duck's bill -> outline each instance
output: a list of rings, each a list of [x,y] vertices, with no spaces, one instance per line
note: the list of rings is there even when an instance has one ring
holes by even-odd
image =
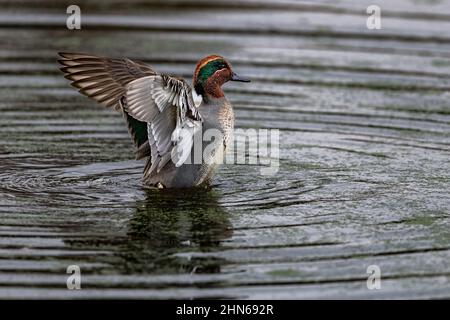
[[[231,79],[231,81],[247,82],[251,82],[249,81],[251,80],[245,77],[239,76],[237,74],[233,73]]]

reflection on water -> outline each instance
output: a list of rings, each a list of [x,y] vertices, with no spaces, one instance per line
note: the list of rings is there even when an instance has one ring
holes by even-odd
[[[230,236],[230,226],[226,213],[218,203],[218,191],[210,190],[156,191],[147,191],[147,196],[145,200],[137,203],[136,212],[129,225],[129,236],[133,238],[146,239],[149,241],[148,245],[157,248],[173,247],[181,243],[189,242],[193,245],[201,247],[212,247],[216,246],[223,240]]]
[[[219,273],[221,261],[215,259],[204,261],[197,259],[182,258],[174,255],[177,253],[194,251],[211,251],[216,249],[221,243],[233,235],[227,213],[218,203],[219,196],[216,190],[160,191],[148,190],[145,200],[137,202],[135,212],[128,225],[127,240],[120,253],[126,262],[126,268],[128,272],[186,273]]]

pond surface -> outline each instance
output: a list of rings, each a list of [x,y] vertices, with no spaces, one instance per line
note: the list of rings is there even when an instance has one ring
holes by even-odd
[[[190,1],[184,4],[136,1],[81,3],[83,29],[71,31],[65,28],[65,2],[39,1],[39,5],[1,0],[0,17],[0,298],[330,298],[450,298],[450,1],[378,1],[382,9],[382,30],[367,30],[365,11],[372,1],[276,1]],[[133,160],[133,148],[122,116],[78,94],[58,70],[55,54],[59,51],[79,51],[109,56],[137,58],[153,65],[157,70],[190,79],[198,58],[217,52],[228,58],[239,73],[253,78],[250,84],[229,83],[224,91],[235,108],[238,128],[280,129],[280,169],[276,175],[263,176],[255,165],[225,165],[218,171],[212,190],[191,192],[145,190],[140,183],[144,162]],[[82,290],[66,290],[67,266],[79,265],[82,273]],[[380,290],[367,289],[367,267],[379,265],[382,278]]]

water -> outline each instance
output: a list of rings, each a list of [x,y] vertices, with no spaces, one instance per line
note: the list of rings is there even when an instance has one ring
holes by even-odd
[[[450,34],[447,27],[450,8],[448,1],[424,3],[397,0],[386,3],[382,30],[366,30],[364,12],[370,1],[351,1],[344,4],[290,2],[241,5],[239,1],[213,3],[193,2],[180,10],[156,2],[149,5],[136,1],[130,6],[91,4],[80,32],[65,29],[64,10],[48,1],[27,8],[14,3],[1,3],[0,21],[0,298],[69,298],[73,297],[164,298],[450,298],[450,214],[449,210],[450,170]],[[252,77],[252,84],[226,84],[225,93],[235,108],[238,128],[280,129],[280,169],[275,176],[261,176],[259,167],[251,165],[225,165],[218,173],[211,191],[147,191],[140,182],[144,162],[133,160],[133,148],[121,115],[105,109],[75,92],[57,69],[56,56],[57,51],[81,51],[112,56],[127,56],[150,62],[157,70],[190,78],[197,60],[206,54],[220,53],[230,60],[238,73]],[[67,266],[79,265],[82,273],[82,290],[66,290]],[[369,265],[378,265],[383,273],[381,290],[367,290],[366,282]]]

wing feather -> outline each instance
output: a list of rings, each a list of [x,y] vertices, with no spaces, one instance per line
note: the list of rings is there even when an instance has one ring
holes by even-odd
[[[127,86],[125,95],[126,101],[126,112],[137,120],[149,123],[148,130],[150,149],[152,150],[150,160],[152,164],[146,167],[144,174],[144,178],[160,171],[166,165],[173,155],[177,155],[177,162],[184,162],[190,153],[192,145],[187,137],[180,145],[181,137],[173,132],[179,132],[185,125],[188,109],[190,112],[189,122],[201,122],[201,117],[194,104],[190,86],[184,81],[166,75],[158,74],[137,79],[131,82]],[[193,133],[192,129],[189,133]]]
[[[150,66],[140,61],[134,61],[127,59],[115,59],[80,53],[72,53],[62,52],[58,61],[62,66],[61,71],[65,73],[65,78],[72,81],[71,85],[79,89],[79,92],[95,100],[106,107],[113,108],[122,112],[123,101],[121,100],[125,93],[126,85],[130,82],[139,78],[151,75],[157,75],[156,71]],[[147,125],[125,115],[130,134],[137,148],[147,142]],[[146,148],[141,149],[146,151]]]
[[[135,143],[138,148],[137,157],[150,156],[144,171],[144,178],[158,172],[175,156],[177,166],[181,165],[190,154],[195,128],[198,128],[202,120],[197,108],[200,104],[197,97],[187,83],[183,80],[157,73],[149,66],[142,62],[125,59],[114,59],[79,53],[60,53],[61,71],[65,72],[65,78],[69,79],[74,87],[78,88],[79,92],[95,100],[102,105],[123,111],[131,134]]]
[[[65,53],[63,52],[58,54],[63,58],[58,60],[61,65],[61,71],[65,73],[65,77],[72,81],[72,85],[79,89],[80,93],[92,98],[98,102],[108,107],[111,106],[109,99],[104,99],[103,94],[107,93],[117,102],[113,106],[118,110],[120,106],[119,100],[125,93],[125,88],[128,83],[139,78],[157,74],[151,67],[140,61],[132,61],[128,59],[115,59],[79,53]],[[105,100],[110,103],[104,104]]]

